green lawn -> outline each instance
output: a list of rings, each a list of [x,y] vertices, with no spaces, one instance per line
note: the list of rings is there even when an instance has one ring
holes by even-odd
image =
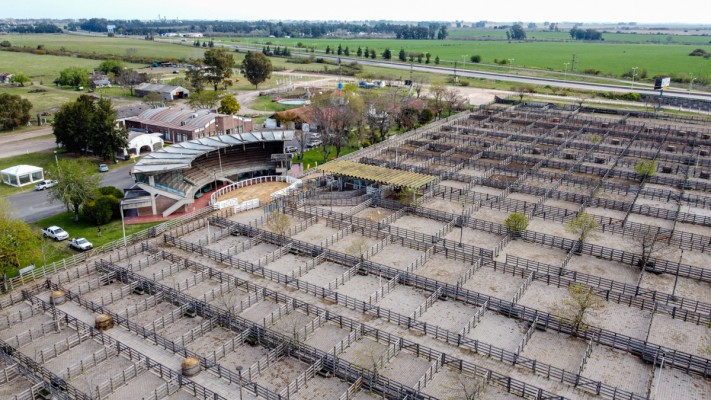
[[[45,151],[20,155],[8,158],[0,158],[0,170],[20,164],[26,164],[36,166],[45,169],[50,168],[55,166],[55,161],[53,151],[49,150]],[[34,189],[34,185],[27,185],[20,188],[0,183],[0,197],[5,197],[19,192],[30,191]],[[63,155],[59,155],[59,157],[63,157]]]
[[[276,102],[272,100],[274,96],[259,96],[250,106],[251,109],[262,111],[272,111],[276,112],[283,111],[300,107],[301,106],[293,106],[283,105]]]
[[[30,113],[34,120],[36,114],[46,111],[55,110],[63,104],[69,102],[75,101],[83,92],[60,89],[52,86],[44,85],[36,85],[21,87],[15,87],[4,85],[0,85],[0,93],[6,93],[20,96],[25,99],[29,100],[33,106]]]
[[[73,212],[65,212],[36,222],[30,225],[38,230],[54,225],[60,226],[68,232],[71,238],[76,238],[83,237],[90,241],[95,248],[123,237],[120,217],[101,227],[101,237],[97,237],[97,227],[82,218],[77,222],[73,221]],[[68,247],[68,240],[57,242],[50,239],[42,239],[46,241],[45,253],[48,254],[47,263],[57,261],[77,253],[78,252]],[[158,224],[159,222],[139,224],[125,226],[127,236]],[[43,265],[43,260],[36,260],[35,265]]]
[[[300,154],[296,154],[293,160],[294,163],[302,163],[304,166],[304,170],[316,167],[316,163],[323,164],[324,160],[323,155],[319,148],[314,148],[304,152],[304,159],[299,159]],[[343,156],[358,150],[360,149],[357,147],[342,147],[341,152],[339,156]],[[331,159],[335,157],[335,147],[329,145],[330,149],[328,158]]]

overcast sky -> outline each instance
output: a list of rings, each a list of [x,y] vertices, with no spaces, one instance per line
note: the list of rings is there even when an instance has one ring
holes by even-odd
[[[711,24],[711,0],[644,1],[597,0],[593,1],[577,0],[456,0],[433,1],[411,0],[342,0],[338,1],[292,0],[241,1],[237,0],[121,0],[117,1],[75,0],[9,0],[3,2],[0,18],[79,18],[100,17],[112,19],[157,19],[159,15],[168,19],[273,20],[397,20],[420,21],[443,20],[488,21],[560,22],[564,21],[585,22],[639,22]]]

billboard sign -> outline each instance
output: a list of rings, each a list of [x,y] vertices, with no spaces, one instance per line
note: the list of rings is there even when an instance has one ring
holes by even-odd
[[[670,77],[665,77],[663,78],[656,78],[655,81],[654,86],[654,90],[664,90],[668,89],[669,85],[670,85],[671,79]]]

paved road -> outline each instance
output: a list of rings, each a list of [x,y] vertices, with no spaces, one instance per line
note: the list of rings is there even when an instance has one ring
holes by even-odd
[[[27,222],[34,222],[57,214],[62,212],[66,209],[63,204],[57,201],[52,202],[48,191],[39,192],[31,191],[8,196],[8,199],[15,212],[17,217]],[[119,168],[115,168],[102,175],[102,186],[114,186],[120,189],[130,188],[134,182],[128,173],[132,165],[126,165]]]
[[[52,134],[52,127],[47,125],[38,129],[27,132],[11,134],[4,134],[0,136],[0,158],[7,158],[23,154],[33,153],[40,151],[52,149],[56,147],[55,137]]]

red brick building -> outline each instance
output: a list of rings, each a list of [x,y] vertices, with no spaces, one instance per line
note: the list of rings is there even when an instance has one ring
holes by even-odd
[[[219,135],[249,132],[252,131],[252,120],[247,118],[215,113],[210,110],[195,110],[167,107],[146,110],[137,116],[125,119],[125,124],[129,129],[142,130],[148,133],[160,133],[163,140],[170,143],[178,143],[190,140]]]

